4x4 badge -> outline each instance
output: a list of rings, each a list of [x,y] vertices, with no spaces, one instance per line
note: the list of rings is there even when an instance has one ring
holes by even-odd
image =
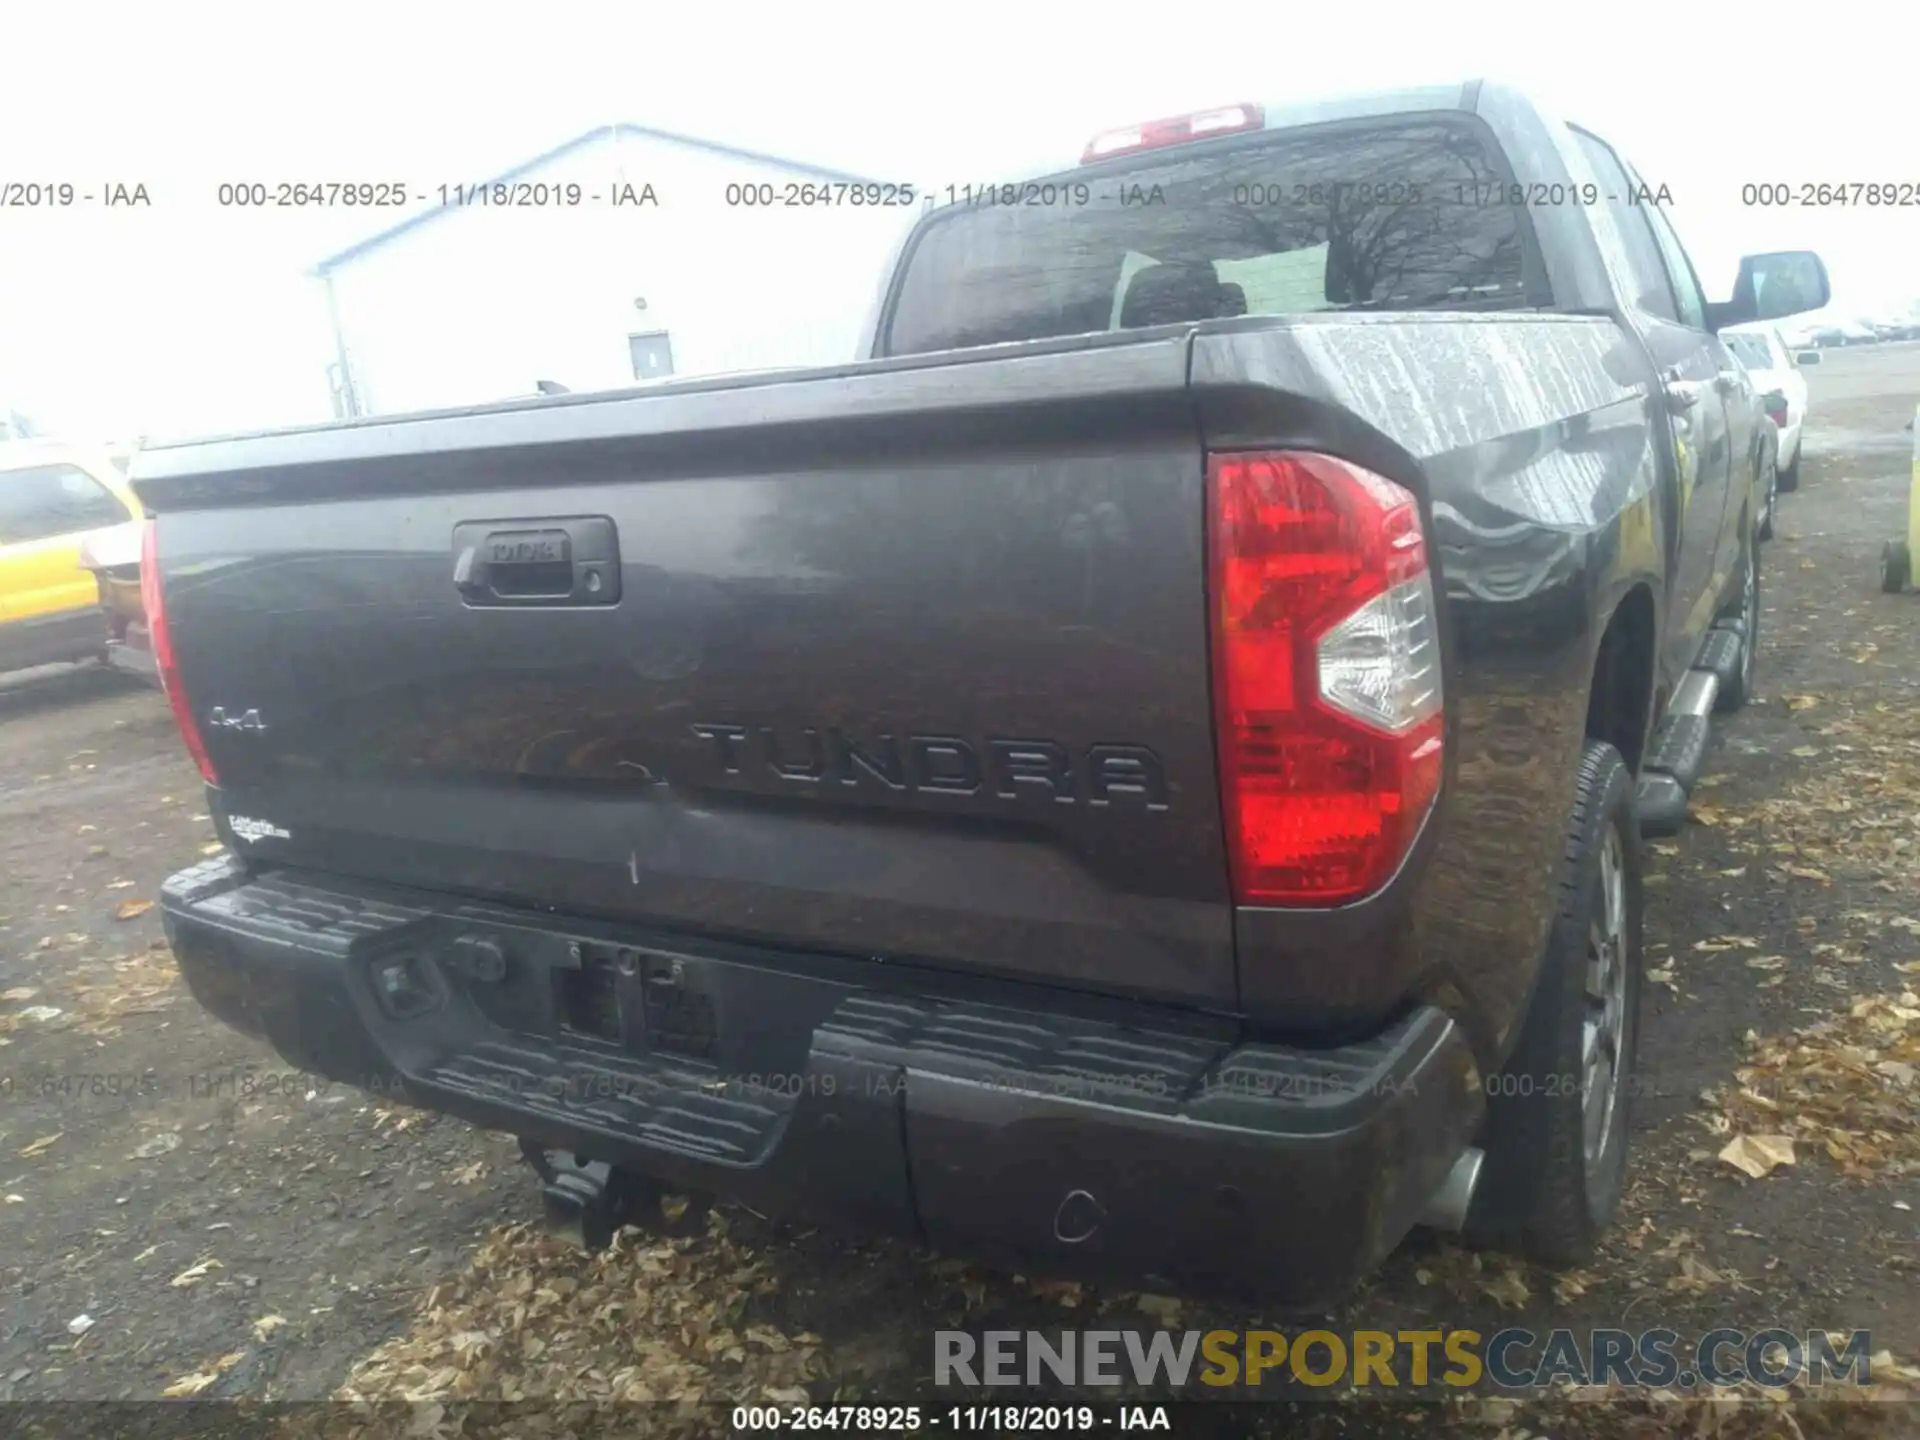
[[[209,713],[208,720],[210,726],[232,730],[256,732],[263,732],[268,728],[256,708],[237,713],[227,711],[224,707],[215,706]]]

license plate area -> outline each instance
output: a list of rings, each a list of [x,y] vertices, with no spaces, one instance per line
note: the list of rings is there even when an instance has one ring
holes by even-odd
[[[718,1033],[712,998],[691,983],[682,957],[655,951],[589,942],[577,943],[578,966],[553,970],[555,993],[554,1015],[561,1031],[569,1037],[638,1053],[671,1054],[694,1060],[713,1061]]]
[[[612,955],[596,955],[590,957],[583,955],[579,969],[555,971],[557,993],[556,1016],[562,1029],[575,1036],[624,1047],[627,1037],[620,982],[621,978]]]

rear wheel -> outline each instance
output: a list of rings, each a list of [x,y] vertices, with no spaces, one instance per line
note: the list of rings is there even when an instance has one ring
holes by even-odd
[[[1778,491],[1788,493],[1797,490],[1800,478],[1801,445],[1797,440],[1791,463],[1778,471]]]
[[[1559,1267],[1585,1260],[1617,1209],[1624,1183],[1641,985],[1642,850],[1630,772],[1612,745],[1590,739],[1585,746],[1560,869],[1559,906],[1525,1020],[1509,1062],[1490,1082],[1484,1140],[1486,1171],[1466,1227],[1476,1241],[1514,1246],[1533,1260]]]
[[[1908,546],[1903,540],[1885,542],[1881,559],[1881,587],[1884,593],[1895,594],[1903,593],[1910,582],[1912,560]]]

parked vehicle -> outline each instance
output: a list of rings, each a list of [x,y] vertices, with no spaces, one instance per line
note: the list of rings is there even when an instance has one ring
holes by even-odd
[[[1073,204],[952,204],[919,216],[872,308],[867,361],[842,367],[671,383],[143,449],[148,611],[163,683],[229,852],[166,883],[165,929],[201,1003],[304,1068],[520,1135],[553,1209],[592,1239],[660,1184],[715,1192],[1020,1264],[1318,1298],[1337,1294],[1423,1220],[1567,1264],[1589,1253],[1623,1188],[1641,976],[1641,834],[1681,824],[1713,714],[1752,693],[1759,611],[1757,420],[1718,330],[1828,299],[1826,270],[1807,252],[1747,257],[1730,304],[1709,305],[1669,221],[1615,150],[1502,86],[1483,82],[1290,109],[1237,106],[1112,133],[1014,193]],[[1592,184],[1608,204],[1526,206],[1527,193]]]
[[[1780,428],[1786,421],[1786,399],[1779,390],[1761,392],[1753,386],[1750,374],[1747,387],[1742,393],[1742,400],[1756,408],[1762,417],[1753,426],[1757,439],[1757,448],[1754,460],[1756,478],[1753,482],[1754,492],[1761,497],[1758,504],[1758,539],[1772,539],[1779,492],[1781,488],[1778,456]],[[1730,396],[1729,405],[1739,403]]]
[[[1812,329],[1811,343],[1822,348],[1831,348],[1872,343],[1878,338],[1870,328],[1856,321],[1843,321],[1819,324]]]
[[[80,546],[78,566],[93,577],[101,616],[105,625],[103,658],[111,666],[151,684],[159,684],[145,614],[140,574],[142,527],[137,520],[89,535]]]
[[[1764,395],[1771,391],[1780,397],[1779,406],[1768,411],[1778,430],[1779,489],[1788,492],[1798,489],[1802,434],[1808,407],[1808,384],[1778,327],[1766,324],[1733,327],[1724,332],[1722,339],[1748,372],[1755,387]]]
[[[51,440],[29,439],[0,444],[0,672],[101,657],[104,650],[99,587],[80,564],[82,545],[97,532],[128,524],[140,513],[122,471],[103,453]]]

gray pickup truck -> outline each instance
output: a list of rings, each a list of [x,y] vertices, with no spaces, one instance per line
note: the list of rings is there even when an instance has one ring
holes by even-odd
[[[155,657],[228,853],[170,879],[166,931],[198,1000],[300,1067],[520,1136],[552,1210],[595,1239],[663,1185],[906,1236],[1008,1263],[1311,1300],[1338,1295],[1418,1223],[1462,1229],[1561,1263],[1586,1254],[1622,1192],[1641,976],[1641,834],[1682,820],[1713,715],[1750,693],[1760,611],[1755,479],[1762,414],[1716,330],[1824,304],[1826,270],[1804,251],[1748,257],[1729,301],[1709,304],[1650,186],[1604,141],[1487,82],[1293,109],[1234,106],[1101,137],[1051,175],[969,193],[918,218],[883,283],[865,359],[843,367],[670,383],[142,449],[133,482],[150,515],[144,569]]]

